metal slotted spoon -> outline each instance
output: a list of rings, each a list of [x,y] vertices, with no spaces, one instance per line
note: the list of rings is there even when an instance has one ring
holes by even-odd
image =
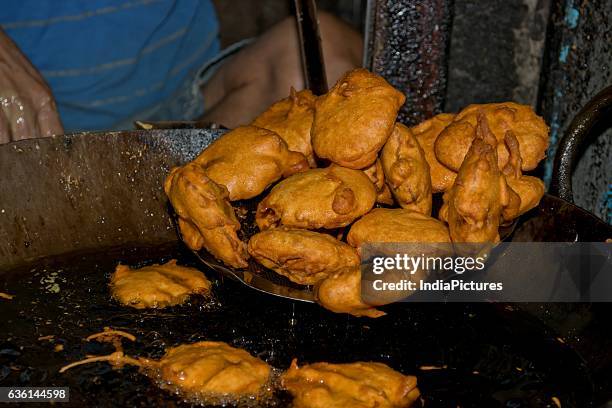
[[[238,281],[249,287],[268,294],[285,298],[307,302],[315,302],[315,294],[312,286],[307,286],[296,284],[285,277],[256,263],[253,259],[249,259],[247,268],[239,269],[228,267],[205,250],[196,251],[190,250],[200,262],[219,273],[223,277]],[[245,242],[253,235],[258,232],[255,220],[255,214],[259,198],[232,203],[241,224],[241,229],[238,233],[239,237]],[[178,227],[177,216],[170,208],[178,235],[182,240],[182,235]]]
[[[249,287],[268,294],[289,299],[314,303],[316,299],[313,286],[300,285],[293,282],[287,278],[259,264],[252,259],[248,259],[248,267],[244,269],[239,269],[228,267],[218,260],[206,250],[190,250],[200,262],[219,273],[223,277],[238,281]],[[261,197],[251,199],[233,203],[242,228],[238,233],[239,237],[246,243],[258,230],[255,220],[256,207]],[[515,222],[507,227],[499,229],[502,240],[509,239],[517,223]],[[182,235],[178,227],[177,216],[170,207],[170,211],[173,215],[174,223],[178,235],[182,240]]]

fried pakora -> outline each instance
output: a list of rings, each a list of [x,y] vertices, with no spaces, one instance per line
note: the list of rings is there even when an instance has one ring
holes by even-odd
[[[169,349],[159,362],[158,368],[162,379],[188,393],[197,393],[219,395],[248,396],[254,396],[260,393],[270,379],[271,367],[263,361],[251,355],[245,350],[232,347],[223,342],[203,341],[197,343],[182,345]]]
[[[294,396],[293,407],[298,408],[343,408],[347,407],[356,408],[410,408],[420,396],[416,377],[403,375],[384,364],[375,362],[359,362],[344,364],[334,364],[322,362],[299,367],[295,358],[290,367],[282,376],[280,384]]]
[[[435,155],[434,146],[436,140],[441,132],[451,123],[455,116],[454,114],[441,113],[435,116],[411,128],[410,128],[424,152],[425,158],[429,165],[432,189],[432,193],[444,192],[453,185],[456,176],[456,173],[448,168],[439,161]]]
[[[509,102],[502,103],[482,104],[471,105],[461,111],[454,119],[441,133],[435,142],[435,154],[438,160],[447,167],[454,171],[458,171],[476,135],[475,131],[479,114],[484,114],[488,120],[490,129],[497,141],[498,166],[503,169],[509,160],[509,153],[504,144],[504,137],[507,131],[512,131],[517,137],[519,144],[520,156],[522,160],[522,170],[533,170],[544,157],[549,144],[549,131],[548,127],[542,118],[536,115],[530,106]]]
[[[433,218],[414,211],[403,209],[390,209],[376,208],[353,224],[347,236],[347,241],[351,246],[355,247],[360,255],[363,245],[370,243],[451,243],[448,229],[443,223]]]
[[[317,156],[348,168],[362,169],[374,163],[378,153],[393,130],[394,123],[399,109],[405,101],[405,96],[386,82],[383,78],[364,69],[356,69],[346,73],[329,92],[317,99],[312,134],[313,147]]]
[[[444,203],[439,215],[442,220],[448,223],[452,241],[458,243],[496,243],[500,239],[498,230],[503,208],[509,204],[509,191],[505,180],[498,166],[496,140],[489,129],[487,123],[487,118],[484,114],[479,117],[478,125],[476,131],[477,135],[472,144],[459,171],[454,184],[443,196]]]
[[[509,161],[502,171],[505,177],[512,194],[514,192],[519,199],[513,199],[511,193],[511,198],[508,205],[504,210],[502,214],[505,221],[510,222],[515,218],[536,207],[539,203],[545,192],[545,187],[543,181],[535,177],[523,175],[521,169],[521,160],[518,141],[513,132],[508,131],[505,136],[505,143],[509,153]]]
[[[259,203],[256,215],[256,221],[259,228],[263,230],[280,225],[299,228],[316,229],[323,228],[330,229],[344,227],[360,216],[368,212],[374,205],[376,198],[376,190],[373,184],[362,171],[332,165],[326,168],[314,169],[293,175],[274,186],[268,195]]]
[[[333,274],[319,282],[315,288],[316,297],[319,304],[330,311],[337,313],[348,313],[359,317],[363,316],[367,317],[376,318],[385,315],[385,313],[376,309],[362,300],[361,291],[361,271],[359,266],[355,266],[345,268]]]
[[[137,269],[133,269],[125,265],[118,265],[111,277],[110,288],[112,297],[124,305],[139,309],[150,308],[161,308],[181,304],[192,294],[206,294],[210,292],[211,284],[204,274],[196,269],[177,265],[177,260],[171,260],[163,265],[155,264]]]
[[[302,153],[309,162],[310,167],[316,167],[316,163],[311,141],[311,129],[314,118],[314,110],[316,98],[309,89],[296,92],[294,88],[291,88],[289,97],[282,100],[274,104],[254,120],[253,125],[270,130],[277,133],[288,145],[289,150]]]
[[[285,141],[273,131],[254,126],[241,126],[223,135],[208,146],[194,161],[204,168],[208,177],[218,184],[225,186],[229,192],[230,201],[247,199],[257,196],[273,183],[283,177],[308,169],[309,165],[303,154],[289,150]]]
[[[288,278],[295,283],[306,285],[314,284],[335,272],[346,267],[359,265],[360,260],[355,250],[348,245],[327,234],[300,229],[294,229],[281,227],[267,230],[256,234],[251,238],[248,244],[248,250],[251,256],[262,265]]]
[[[222,342],[203,341],[170,348],[160,360],[154,360],[146,358],[134,358],[127,356],[119,349],[110,355],[91,357],[68,365],[60,369],[60,373],[80,365],[95,362],[106,361],[114,367],[121,367],[125,365],[134,365],[139,367],[143,373],[155,381],[161,387],[177,393],[185,398],[203,402],[214,403],[223,401],[256,398],[264,393],[269,382],[272,370],[267,363],[251,355],[247,351],[232,347]]]
[[[381,161],[386,181],[390,188],[395,198],[401,207],[427,215],[431,215],[432,203],[432,192],[430,170],[423,151],[410,129],[403,125],[398,123],[383,148],[381,154]]]
[[[384,173],[381,162],[378,158],[373,165],[363,170],[364,172],[372,182],[376,188],[377,196],[376,202],[389,205],[394,205],[394,200],[391,191],[385,181]]]
[[[236,236],[240,226],[233,209],[228,199],[229,195],[227,189],[211,180],[201,166],[192,162],[180,167],[174,168],[165,180],[164,189],[175,211],[179,218],[178,223],[182,237],[187,246],[193,250],[204,248],[214,256],[228,265],[238,268],[246,267],[248,256],[245,244]]]
[[[362,270],[362,280],[367,283],[362,284],[361,299],[368,304],[377,305],[389,304],[403,299],[414,294],[417,290],[409,288],[390,290],[379,290],[374,286],[374,282],[378,281],[382,284],[394,285],[398,288],[409,280],[418,286],[419,282],[426,279],[431,271],[424,266],[417,266],[413,269],[405,269],[385,267],[384,274],[375,274],[373,258],[402,256],[406,255],[413,258],[425,256],[445,257],[453,254],[449,232],[445,224],[438,220],[414,211],[403,209],[387,209],[379,208],[373,210],[354,223],[347,236],[347,242],[356,249],[364,263]]]

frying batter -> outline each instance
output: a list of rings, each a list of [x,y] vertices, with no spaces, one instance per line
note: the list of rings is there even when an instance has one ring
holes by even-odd
[[[518,104],[511,102],[476,105],[471,105],[464,109],[454,118],[453,122],[442,131],[435,143],[435,154],[439,161],[453,171],[458,171],[475,137],[479,114],[484,114],[489,122],[490,130],[497,141],[497,152],[499,168],[503,168],[508,163],[509,153],[504,144],[504,138],[507,131],[512,131],[518,140],[522,165],[522,170],[533,170],[544,157],[549,143],[548,127],[542,118],[536,115],[530,106]]]
[[[359,317],[363,316],[375,318],[385,315],[385,313],[376,309],[372,306],[363,302],[361,295],[361,271],[359,266],[345,268],[322,280],[315,289],[317,300],[323,307],[336,313],[348,313]]]
[[[349,266],[358,266],[360,262],[359,257],[354,249],[348,245],[327,234],[300,229],[286,228],[282,227],[267,230],[254,235],[249,241],[248,250],[251,256],[265,267],[269,268],[299,284],[309,285],[314,284],[336,271]]]
[[[472,144],[459,171],[453,187],[444,194],[444,204],[440,211],[440,219],[448,223],[451,239],[457,243],[497,243],[500,239],[498,231],[503,208],[510,202],[510,194],[505,179],[498,167],[498,160],[495,138],[488,128],[487,118],[483,113],[479,118],[476,131],[477,135]]]
[[[430,170],[423,150],[410,130],[404,125],[397,123],[390,137],[381,152],[381,161],[386,180],[395,198],[403,208],[419,212],[430,216],[432,207],[432,192]]]
[[[285,141],[274,132],[254,126],[243,126],[235,129],[225,134],[208,146],[194,161],[205,169],[207,176],[216,183],[225,186],[229,192],[230,201],[247,199],[257,196],[273,183],[279,179],[309,168],[308,162],[302,153],[290,151]]]
[[[521,159],[519,149],[519,143],[513,132],[508,131],[505,136],[505,143],[510,155],[508,163],[503,170],[508,186],[518,197],[518,203],[514,201],[512,207],[504,209],[503,216],[504,220],[508,222],[530,210],[536,207],[543,196],[545,191],[544,183],[539,179],[535,177],[523,175],[521,169]]]
[[[358,362],[346,364],[334,364],[322,362],[299,367],[295,358],[290,367],[281,378],[282,384],[294,397],[293,407],[298,408],[407,408],[412,406],[420,396],[416,377],[403,375],[384,364],[375,362]]]
[[[410,129],[416,138],[421,148],[423,149],[426,161],[429,164],[432,188],[433,193],[443,192],[452,186],[457,174],[445,166],[439,161],[434,152],[434,145],[440,133],[451,123],[455,116],[454,114],[441,113],[411,128]]]
[[[347,236],[347,243],[356,248],[358,253],[362,256],[362,245],[369,243],[400,243],[404,242],[417,243],[451,243],[448,229],[443,223],[433,218],[414,211],[403,209],[388,209],[378,208],[373,210],[354,223]]]
[[[383,78],[364,69],[356,69],[346,73],[328,93],[317,99],[312,135],[313,148],[317,156],[345,167],[356,169],[362,169],[374,163],[380,150],[393,130],[393,126],[399,109],[405,100],[405,96],[386,82]]]
[[[124,305],[139,309],[150,308],[161,308],[181,304],[192,294],[206,294],[210,292],[211,284],[201,271],[196,269],[177,265],[177,261],[173,259],[162,265],[156,264],[137,269],[132,269],[125,265],[119,264],[111,277],[110,288],[112,297]]]
[[[229,193],[225,187],[217,184],[209,178],[202,167],[192,162],[182,167],[174,168],[165,180],[164,189],[179,218],[178,223],[182,237],[187,246],[193,250],[204,248],[218,259],[231,266],[238,268],[246,267],[248,255],[245,244],[239,239],[237,235],[240,225],[235,215],[234,210],[229,202]]]
[[[288,145],[289,150],[302,153],[309,162],[310,167],[316,167],[316,163],[311,141],[311,129],[314,118],[314,109],[316,98],[310,90],[304,90],[297,92],[292,86],[289,97],[277,102],[271,106],[263,113],[254,120],[253,125],[270,130],[277,133]]]
[[[60,369],[60,373],[77,366],[93,362],[106,361],[115,367],[122,367],[126,365],[137,365],[144,374],[155,380],[160,387],[175,391],[186,398],[207,402],[225,401],[229,399],[256,398],[263,395],[270,380],[272,369],[267,363],[251,355],[247,351],[232,347],[223,342],[203,341],[191,344],[181,345],[168,349],[165,355],[159,360],[154,360],[146,358],[133,358],[126,355],[119,349],[110,355],[93,357],[72,363]]]
[[[305,172],[296,174],[278,183],[264,199],[259,203],[256,216],[257,225],[263,230],[280,225],[301,228],[315,229],[324,228],[328,229],[342,227],[347,225],[360,216],[368,212],[373,206],[376,200],[376,190],[373,184],[362,171],[332,165],[322,169],[312,169]]]
[[[394,201],[393,196],[389,187],[385,182],[385,178],[384,173],[381,162],[378,158],[373,165],[363,170],[364,172],[376,187],[377,197],[376,202],[389,205],[393,205]]]

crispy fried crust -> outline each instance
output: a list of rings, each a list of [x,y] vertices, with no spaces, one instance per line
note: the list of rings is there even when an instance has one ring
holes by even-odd
[[[374,205],[376,198],[376,191],[374,185],[362,171],[349,169],[333,165],[323,169],[312,169],[305,172],[296,174],[278,183],[260,203],[257,210],[256,219],[257,224],[261,230],[280,225],[292,227],[314,229],[324,228],[329,229],[342,227],[347,225],[360,216],[368,212]]]
[[[432,206],[432,194],[430,172],[424,153],[410,129],[398,123],[381,152],[381,161],[386,180],[395,198],[401,207],[419,212],[426,215],[430,215]]]
[[[347,236],[347,242],[361,253],[362,246],[367,243],[400,243],[404,242],[417,243],[451,243],[448,229],[443,223],[433,218],[414,211],[403,209],[390,209],[376,208],[353,224]]]
[[[282,177],[286,177],[300,171],[310,168],[303,154],[289,150],[286,143],[275,133],[269,130],[253,126],[244,126],[235,129],[225,134],[208,146],[194,161],[205,169],[207,175],[215,182],[226,187],[229,192],[230,201],[252,198],[258,195],[273,183]]]
[[[181,304],[192,294],[209,293],[211,285],[207,278],[197,269],[177,265],[175,260],[171,260],[163,265],[157,264],[137,269],[132,269],[125,265],[118,265],[111,277],[110,288],[112,297],[124,305],[139,309],[150,308],[161,308]]]
[[[355,69],[345,74],[328,93],[317,99],[312,135],[313,148],[317,156],[348,168],[361,169],[369,166],[375,162],[378,153],[391,133],[399,109],[405,100],[405,96],[390,85],[381,77],[362,69]]]
[[[363,316],[375,318],[385,315],[385,313],[376,309],[370,305],[363,302],[361,295],[361,271],[359,266],[345,268],[337,272],[325,279],[319,282],[315,289],[317,300],[323,307],[336,313],[348,313],[358,317]]]
[[[230,266],[238,268],[246,267],[248,255],[245,244],[239,239],[237,235],[240,225],[235,215],[234,210],[229,202],[227,189],[211,180],[200,166],[193,162],[181,167],[175,167],[165,181],[164,189],[179,219],[179,226],[184,242],[193,250],[206,249],[218,259]]]
[[[394,201],[392,193],[388,185],[386,184],[383,170],[382,165],[378,158],[375,163],[363,170],[375,187],[376,188],[377,196],[376,202],[389,205],[393,205]]]
[[[522,160],[522,170],[533,170],[544,157],[549,144],[549,130],[543,119],[535,114],[530,106],[517,104],[512,102],[471,105],[461,111],[449,126],[444,129],[435,142],[435,154],[439,161],[452,170],[458,171],[475,137],[479,112],[484,114],[488,121],[490,129],[497,141],[498,164],[501,169],[508,163],[509,153],[504,144],[504,138],[507,131],[513,131],[519,143],[520,156]]]
[[[277,133],[288,145],[289,150],[302,153],[309,162],[310,167],[316,167],[315,159],[311,141],[311,129],[314,118],[314,110],[316,98],[310,90],[304,90],[297,92],[291,87],[290,96],[274,104],[254,120],[253,125],[270,130]]]
[[[445,166],[435,157],[434,146],[435,142],[440,133],[451,123],[455,116],[454,114],[442,113],[431,118],[411,128],[410,128],[424,152],[425,158],[429,165],[432,188],[432,193],[444,192],[453,185],[456,175],[457,174]]]
[[[416,377],[403,375],[384,364],[375,362],[358,362],[346,364],[333,364],[322,362],[299,367],[295,358],[290,367],[283,375],[281,379],[281,385],[294,396],[293,407],[298,408],[369,408],[373,407],[382,408],[409,408],[420,396]]]
[[[457,243],[496,243],[500,239],[498,231],[503,208],[509,204],[509,192],[505,179],[498,167],[497,151],[495,138],[488,129],[486,115],[480,115],[477,131],[477,135],[472,144],[459,171],[453,187],[446,192],[443,197],[444,203],[440,213],[440,218],[448,223],[451,239]]]
[[[204,341],[196,343],[178,346],[169,349],[159,362],[159,372],[162,380],[181,389],[184,393],[218,396],[245,397],[255,397],[260,393],[269,380],[271,372],[271,367],[263,361],[251,355],[245,350],[232,347],[223,342]]]
[[[528,211],[536,207],[539,203],[545,192],[545,187],[543,181],[535,177],[523,175],[521,169],[521,160],[519,150],[519,143],[513,132],[508,131],[505,136],[504,140],[510,156],[508,163],[503,170],[504,175],[510,191],[510,198],[509,203],[504,209],[502,214],[504,221],[509,222]]]
[[[307,285],[314,284],[339,270],[349,266],[359,266],[360,260],[355,250],[348,245],[327,234],[300,229],[285,228],[281,227],[264,231],[254,235],[250,240],[248,246],[249,254],[261,264],[287,277],[295,283]]]

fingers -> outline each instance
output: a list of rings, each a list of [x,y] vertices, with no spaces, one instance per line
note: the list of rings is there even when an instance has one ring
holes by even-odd
[[[11,141],[11,133],[7,118],[6,117],[3,110],[1,108],[0,110],[0,144],[2,144],[7,143]]]
[[[12,40],[0,30],[0,143],[55,134],[63,134],[63,129],[55,105],[51,91],[40,74]]]
[[[37,117],[37,121],[40,137],[45,137],[64,134],[64,130],[54,101],[50,96],[39,109]]]
[[[27,103],[17,97],[5,98],[2,98],[0,113],[0,143],[4,143],[31,138],[40,137],[45,137],[58,134],[63,134],[63,128],[54,103],[51,97],[47,97],[37,109],[35,104],[31,102]]]
[[[3,111],[7,120],[11,135],[11,140],[15,141],[34,137],[38,137],[39,132],[38,125],[36,121],[36,114],[33,110],[32,104],[24,101],[18,97],[14,96],[8,99],[8,103],[4,104]]]

